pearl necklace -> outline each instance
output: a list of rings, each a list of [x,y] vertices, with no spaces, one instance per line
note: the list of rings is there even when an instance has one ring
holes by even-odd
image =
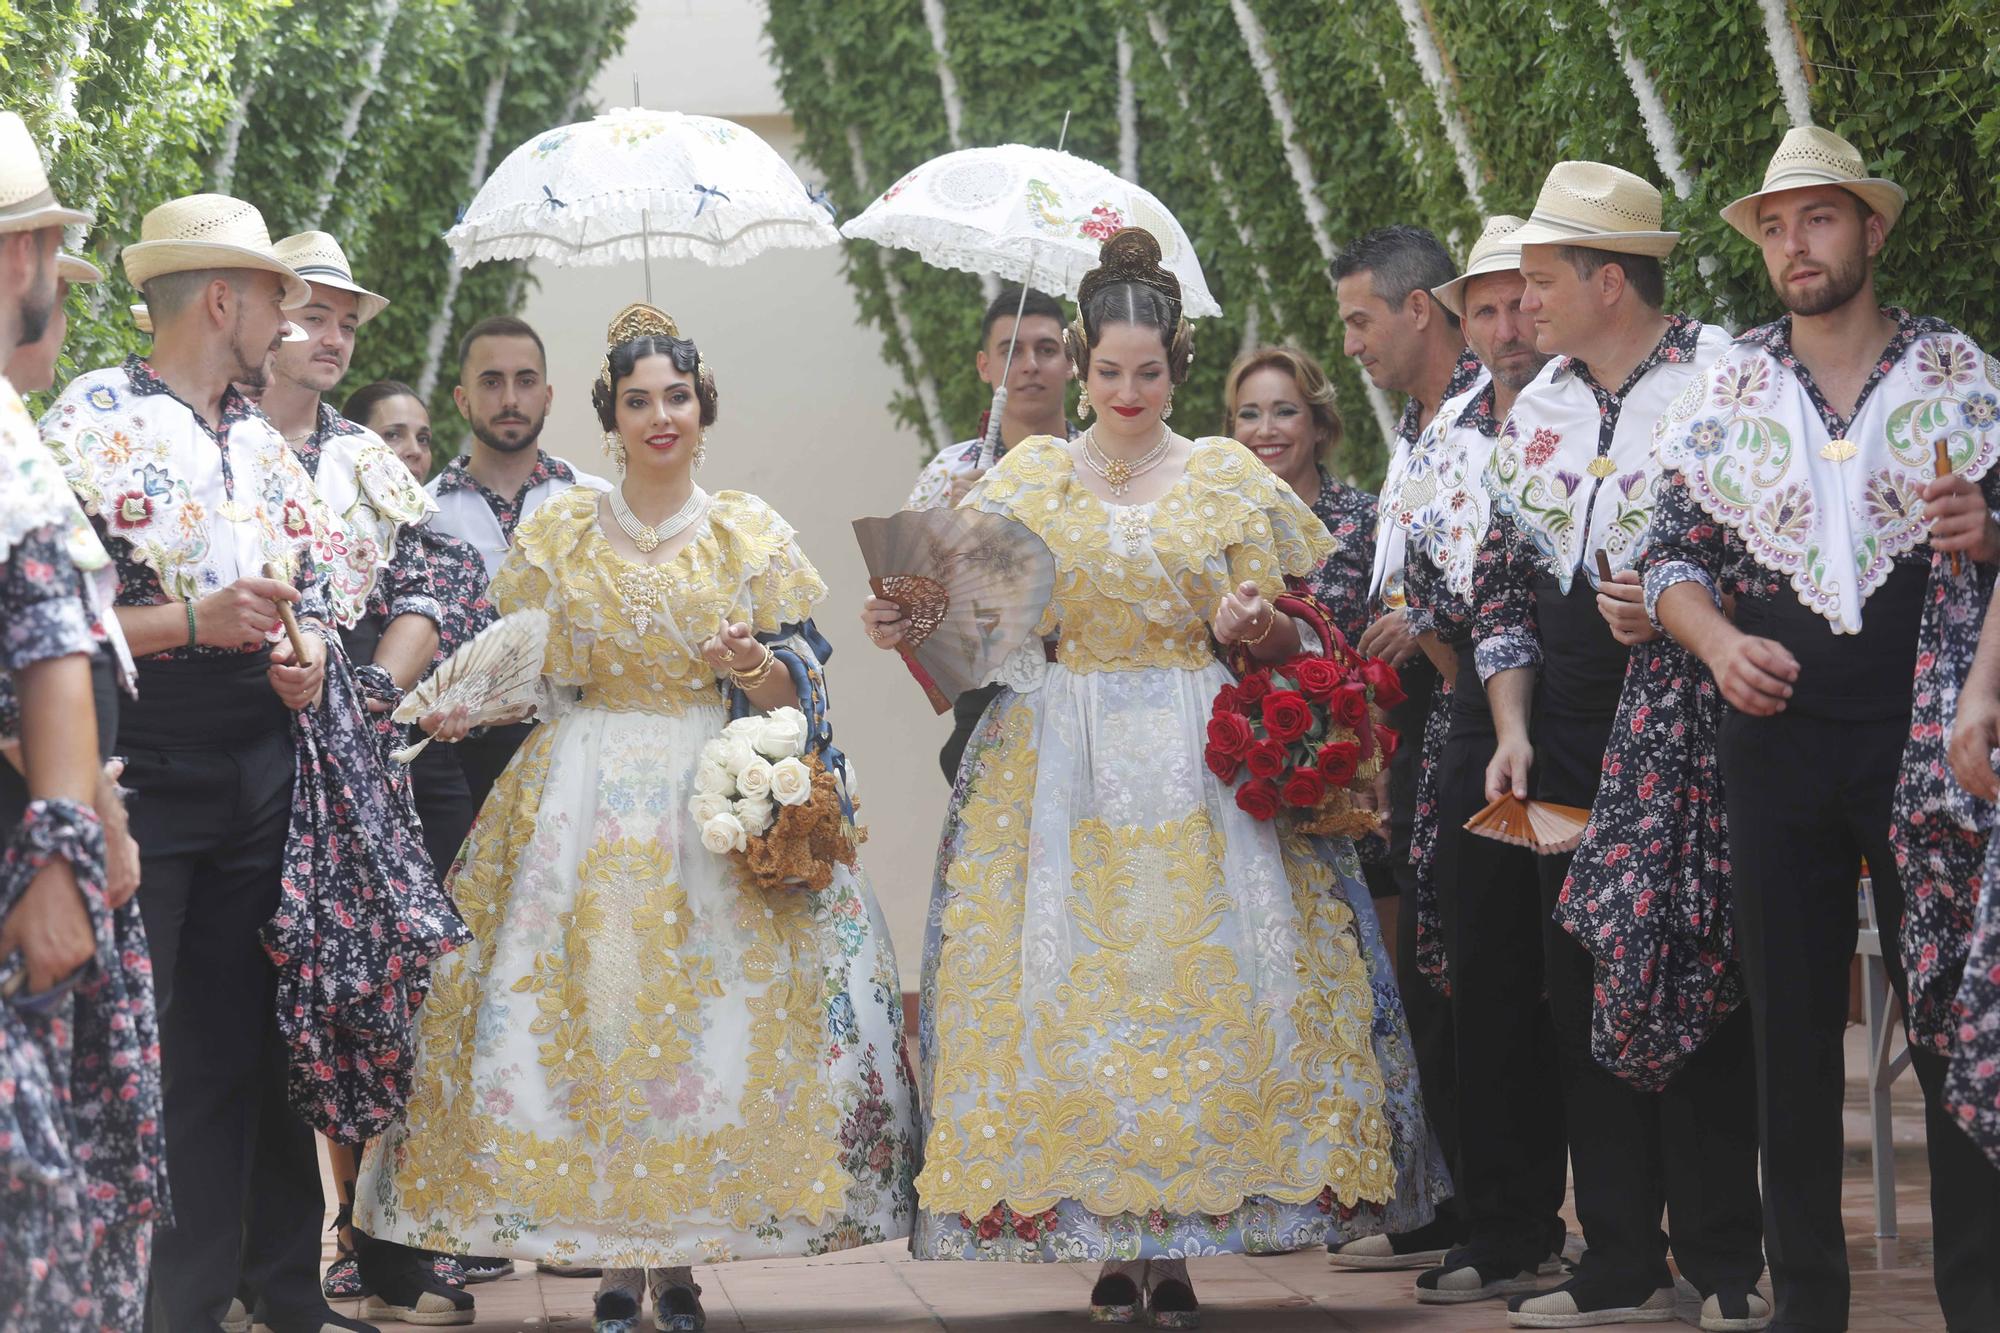
[[[686,503],[675,513],[658,525],[648,526],[639,520],[624,499],[621,486],[610,490],[609,501],[615,522],[642,553],[649,553],[690,526],[704,509],[709,497],[700,486],[694,486]]]
[[[1173,439],[1171,428],[1162,423],[1162,437],[1147,453],[1135,460],[1111,459],[1103,453],[1094,441],[1094,429],[1085,431],[1082,442],[1082,452],[1086,465],[1109,485],[1113,496],[1123,496],[1135,480],[1157,467],[1165,458]]]

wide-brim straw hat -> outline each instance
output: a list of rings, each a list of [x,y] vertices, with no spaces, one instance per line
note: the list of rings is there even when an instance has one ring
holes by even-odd
[[[276,256],[262,214],[251,204],[222,194],[196,194],[168,201],[151,210],[142,221],[140,241],[126,247],[121,256],[128,278],[141,289],[150,280],[171,273],[218,269],[248,269],[274,272],[285,282],[283,309],[294,309],[306,303],[310,294],[306,281]]]
[[[90,223],[94,216],[88,211],[64,207],[53,194],[38,148],[21,117],[15,112],[0,112],[0,234]]]
[[[364,325],[390,304],[388,299],[361,286],[354,280],[350,265],[336,238],[322,231],[308,231],[283,238],[274,245],[274,252],[301,277],[312,284],[349,292],[357,296],[357,322]]]
[[[103,272],[88,260],[66,252],[58,252],[56,269],[58,279],[69,282],[72,286],[101,282],[104,277]]]
[[[1513,239],[1516,245],[1565,245],[1621,253],[1659,257],[1671,251],[1679,238],[1679,232],[1662,230],[1662,202],[1659,190],[1644,179],[1613,165],[1589,161],[1558,162],[1545,180],[1529,218]]]
[[[155,331],[149,308],[145,302],[131,304],[129,310],[135,325],[140,332],[150,335]],[[305,330],[295,323],[289,321],[282,340],[286,342],[296,342],[305,341],[309,336]]]
[[[1463,318],[1463,291],[1472,278],[1490,273],[1517,272],[1520,266],[1521,248],[1516,235],[1526,224],[1520,217],[1512,215],[1496,215],[1487,219],[1467,259],[1465,270],[1450,281],[1431,290],[1432,295],[1454,315]]]
[[[1757,226],[1758,202],[1766,196],[1782,191],[1832,185],[1857,196],[1885,220],[1885,229],[1893,229],[1906,203],[1906,191],[1892,180],[1868,176],[1863,156],[1852,144],[1833,132],[1812,125],[1790,129],[1768,163],[1761,189],[1738,199],[1721,210],[1720,216],[1747,239],[1761,241]]]

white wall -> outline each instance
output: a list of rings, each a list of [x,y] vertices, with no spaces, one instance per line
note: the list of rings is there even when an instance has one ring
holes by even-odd
[[[717,378],[721,408],[700,482],[709,489],[738,488],[763,496],[793,523],[831,590],[817,621],[837,650],[830,674],[836,741],[854,760],[869,839],[862,856],[892,930],[906,989],[915,986],[935,848],[947,792],[935,758],[950,722],[936,717],[897,659],[872,648],[856,619],[867,581],[849,525],[854,517],[891,513],[907,494],[924,448],[917,434],[894,424],[886,406],[901,377],[882,360],[880,336],[861,320],[841,271],[840,248],[768,253],[740,267],[712,269],[691,261],[654,261],[653,297],[701,347]],[[814,186],[823,175],[799,157],[798,138],[778,96],[762,33],[763,9],[751,0],[653,0],[642,4],[624,52],[602,72],[593,95],[603,107],[629,105],[635,72],[648,107],[728,117],[758,132]],[[603,328],[621,306],[646,296],[641,267],[565,268],[536,263],[540,285],[521,312],[547,340],[556,395],[544,442],[550,450],[602,475],[609,469],[587,393],[603,353]]]

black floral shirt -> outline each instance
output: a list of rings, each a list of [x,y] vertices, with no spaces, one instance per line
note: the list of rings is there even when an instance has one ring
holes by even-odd
[[[535,467],[512,498],[504,497],[484,486],[470,474],[468,457],[462,455],[452,460],[438,475],[436,482],[438,496],[462,490],[473,491],[485,502],[496,518],[507,541],[511,545],[515,530],[520,521],[527,494],[536,487],[553,480],[576,484],[576,473],[567,463],[538,449]]]
[[[1310,591],[1326,608],[1333,624],[1351,645],[1356,644],[1371,620],[1368,592],[1376,530],[1378,501],[1377,496],[1334,480],[1322,465],[1319,472],[1319,494],[1311,507],[1338,543],[1339,549],[1306,580]]]
[[[220,398],[218,423],[212,425],[173,391],[144,358],[132,356],[123,364],[134,396],[164,395],[187,406],[192,418],[218,449],[226,494],[234,499],[236,482],[231,467],[228,439],[235,426],[247,420],[266,420],[258,407],[231,385]],[[131,542],[122,537],[99,515],[90,519],[113,561],[118,579],[115,606],[153,606],[170,602],[156,571],[140,559]],[[311,561],[299,561],[292,581],[303,597],[295,612],[302,618],[326,619],[328,614]],[[242,649],[198,645],[172,648],[149,656],[148,660],[230,659],[242,656]]]
[[[1501,671],[1540,664],[1543,656],[1535,606],[1535,584],[1546,572],[1546,563],[1530,534],[1513,517],[1498,512],[1474,565],[1475,661],[1482,681]],[[1599,454],[1609,454],[1625,400],[1647,374],[1663,364],[1693,362],[1703,325],[1684,316],[1669,315],[1667,329],[1654,349],[1636,366],[1614,392],[1598,382],[1584,363],[1571,357],[1557,358],[1555,375],[1576,375],[1590,390],[1599,408]]]
[[[1439,403],[1455,397],[1469,389],[1484,369],[1483,364],[1469,348],[1462,348]],[[1421,404],[1412,396],[1406,403],[1396,428],[1396,436],[1406,446],[1415,444],[1423,428]]]
[[[1890,834],[1904,883],[1906,913],[1898,936],[1909,992],[1908,1024],[1913,1042],[1941,1052],[1951,1050],[1958,1031],[1951,1009],[1974,929],[1974,897],[1961,890],[1982,875],[1992,808],[1976,802],[1952,780],[1944,749],[1960,684],[1969,670],[1992,581],[1992,571],[1966,561],[1958,574],[1924,542],[1908,557],[1930,565],[1916,649],[1909,729],[1893,800]],[[1733,596],[1778,601],[1794,595],[1788,580],[1755,561],[1739,532],[1709,517],[1679,473],[1668,478],[1657,509],[1645,574],[1647,606],[1657,625],[1658,597],[1677,582],[1698,582],[1714,598]],[[1789,317],[1742,335],[1766,348],[1798,380],[1832,438],[1844,437],[1852,420],[1834,412],[1791,346]],[[1952,330],[1940,321],[1889,308],[1897,328],[1857,399],[1857,410],[1922,335]],[[2000,469],[1993,469],[1976,481],[1988,511],[2000,510]]]

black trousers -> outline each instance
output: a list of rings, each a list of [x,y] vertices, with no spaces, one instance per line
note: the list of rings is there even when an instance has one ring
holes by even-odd
[[[151,1327],[161,1333],[214,1333],[237,1288],[247,1226],[255,1229],[264,1308],[278,1324],[304,1322],[326,1308],[318,1290],[319,1230],[324,1211],[313,1134],[285,1103],[285,1057],[275,1024],[275,973],[256,936],[276,906],[288,827],[294,755],[287,733],[270,731],[228,749],[159,749],[122,743],[128,764],[124,780],[137,794],[131,805],[131,829],[142,851],[141,907],[152,956],[162,1052],[166,1155],[176,1225],[158,1232],[151,1267]]]
[[[1448,954],[1457,1083],[1458,1158],[1455,1164],[1456,1193],[1469,1249],[1524,1269],[1545,1259],[1563,1227],[1559,1215],[1566,1189],[1567,1144],[1554,1032],[1544,992],[1542,899],[1535,858],[1530,852],[1465,832],[1462,825],[1485,804],[1484,778],[1495,744],[1491,730],[1454,730],[1442,753],[1438,782],[1440,828],[1434,871]]]
[[[1761,719],[1728,712],[1720,733],[1719,754],[1729,811],[1738,949],[1751,1000],[1765,1183],[1765,1230],[1778,1323],[1788,1328],[1846,1328],[1850,1277],[1841,1208],[1845,1075],[1842,1050],[1857,929],[1856,885],[1863,859],[1869,868],[1890,979],[1899,998],[1907,994],[1897,943],[1904,895],[1888,839],[1892,796],[1908,731],[1908,718],[1862,722],[1784,715]],[[1924,1094],[1935,1260],[1935,1284],[1947,1327],[1955,1333],[2000,1330],[2000,1173],[1939,1105],[1946,1059],[1915,1050],[1911,1060]]]
[[[476,817],[480,802],[474,798],[458,746],[432,744],[416,757],[410,768],[413,800],[422,828],[427,852],[441,882],[445,879]]]
[[[456,749],[468,787],[475,816],[513,756],[531,733],[534,722],[492,727],[457,744]],[[449,867],[447,862],[440,867],[441,872]]]
[[[1589,1054],[1594,965],[1587,951],[1551,919],[1571,858],[1538,857],[1546,985],[1555,1035],[1578,1214],[1587,1247],[1579,1275],[1640,1295],[1670,1283],[1661,1215],[1667,1215],[1679,1271],[1703,1293],[1752,1285],[1763,1271],[1750,1020],[1741,1009],[1724,1024],[1662,1093],[1643,1093],[1597,1064]],[[1541,799],[1588,807],[1595,795],[1611,717],[1582,720],[1539,714],[1535,721],[1535,794]]]

